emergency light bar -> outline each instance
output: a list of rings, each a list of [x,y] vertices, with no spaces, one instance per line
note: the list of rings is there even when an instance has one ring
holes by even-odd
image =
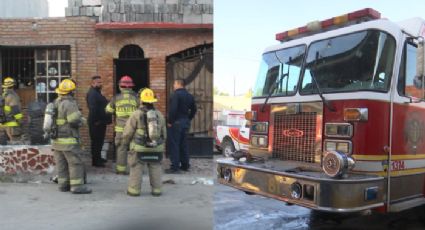
[[[333,29],[336,27],[341,27],[366,21],[372,20],[379,19],[381,15],[378,11],[370,8],[365,8],[365,9],[346,14],[331,18],[326,20],[310,22],[305,26],[294,29],[280,33],[276,34],[276,40],[283,42],[297,37],[309,35]]]

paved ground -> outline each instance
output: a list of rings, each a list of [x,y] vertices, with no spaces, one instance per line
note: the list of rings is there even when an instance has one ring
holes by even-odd
[[[31,229],[91,230],[163,229],[212,229],[213,220],[212,205],[213,186],[212,181],[212,159],[196,159],[192,161],[193,168],[192,172],[179,175],[163,175],[163,181],[172,180],[175,184],[166,183],[163,187],[163,197],[151,197],[148,178],[144,178],[141,197],[130,197],[125,194],[128,177],[115,175],[110,168],[104,169],[98,169],[88,168],[88,184],[93,190],[93,194],[85,195],[77,195],[59,192],[56,184],[49,182],[48,176],[23,176],[11,179],[22,183],[0,183],[0,230]]]
[[[298,206],[289,206],[282,202],[254,195],[248,195],[238,190],[217,184],[211,185],[215,178],[215,167],[212,159],[192,159],[192,168],[191,172],[178,175],[163,175],[163,181],[174,180],[175,184],[165,183],[163,189],[164,195],[158,198],[150,196],[150,188],[146,176],[144,179],[141,197],[128,197],[125,193],[127,182],[127,176],[118,176],[113,173],[112,165],[104,169],[89,168],[88,173],[89,186],[94,190],[93,194],[87,195],[74,195],[57,191],[57,185],[49,181],[49,176],[38,176],[0,177],[0,181],[9,181],[0,184],[0,230],[26,229],[99,230],[166,229],[173,229],[201,230],[205,229],[226,230],[247,230],[272,229],[299,230],[303,229],[322,230],[340,229],[349,230],[414,230],[425,229],[425,208],[419,208],[396,214],[376,214],[364,216],[349,216],[323,215]]]
[[[412,210],[394,214],[380,214],[348,216],[346,215],[326,215],[317,212],[313,212],[308,209],[293,205],[289,206],[282,202],[255,195],[247,195],[243,192],[223,185],[215,185],[214,202],[214,230],[251,230],[266,229],[305,230],[303,229],[326,230],[340,229],[347,230],[425,230],[425,207],[416,208]]]

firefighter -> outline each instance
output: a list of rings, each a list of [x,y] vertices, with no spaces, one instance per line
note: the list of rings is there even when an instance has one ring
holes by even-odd
[[[134,85],[132,78],[128,76],[123,76],[119,82],[119,86],[121,93],[113,97],[109,103],[106,107],[106,112],[109,113],[114,114],[116,119],[115,126],[115,147],[117,155],[116,162],[116,173],[126,175],[127,173],[127,147],[122,145],[122,134],[127,120],[130,116],[139,106],[139,102],[132,89]]]
[[[3,91],[2,97],[0,97],[0,144],[5,145],[8,139],[12,143],[18,141],[21,137],[22,132],[21,127],[21,121],[23,117],[21,110],[20,98],[13,89],[16,83],[14,79],[10,77],[6,77],[4,80],[2,85]]]
[[[155,109],[153,103],[157,102],[153,90],[146,88],[140,92],[140,99],[141,105],[130,117],[126,123],[123,134],[122,142],[125,147],[129,147],[130,150],[128,160],[130,170],[129,181],[127,190],[127,194],[131,196],[140,196],[141,192],[142,176],[143,167],[146,165],[149,171],[149,178],[151,186],[151,194],[154,196],[161,196],[161,174],[162,170],[161,165],[162,155],[163,157],[166,134],[166,126],[164,117],[159,111]]]
[[[78,155],[80,150],[79,129],[85,121],[79,109],[76,101],[73,97],[73,93],[76,88],[75,82],[69,79],[66,79],[61,82],[56,90],[58,97],[53,103],[57,114],[54,118],[53,122],[56,122],[56,136],[52,137],[52,150],[53,148],[58,174],[58,178],[59,190],[63,192],[71,191],[74,194],[84,194],[91,193],[91,190],[84,185],[84,165]]]

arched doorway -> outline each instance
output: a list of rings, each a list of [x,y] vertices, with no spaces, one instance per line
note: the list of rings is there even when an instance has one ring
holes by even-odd
[[[119,93],[119,87],[118,83],[121,77],[125,75],[131,76],[135,84],[134,89],[136,93],[140,89],[149,86],[149,59],[144,58],[144,50],[137,45],[132,44],[124,46],[119,53],[119,58],[114,60],[114,75],[116,84],[115,91],[117,93]]]

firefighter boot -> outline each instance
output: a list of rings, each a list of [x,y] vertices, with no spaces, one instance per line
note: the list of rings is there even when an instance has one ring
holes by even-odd
[[[141,195],[140,193],[133,193],[128,190],[127,191],[127,195],[130,196],[137,197]]]
[[[70,185],[68,184],[64,184],[59,186],[59,191],[63,192],[67,192],[70,191]]]
[[[71,188],[71,192],[74,194],[89,194],[93,191],[92,190],[84,186],[77,186],[79,187],[75,187]]]
[[[155,197],[161,196],[161,190],[157,188],[152,188],[151,194],[153,195],[151,196],[157,196]]]
[[[160,196],[161,194],[161,187],[162,183],[161,176],[162,171],[161,164],[157,162],[153,163],[148,163],[149,175],[150,182],[151,186],[151,192],[152,196]]]

